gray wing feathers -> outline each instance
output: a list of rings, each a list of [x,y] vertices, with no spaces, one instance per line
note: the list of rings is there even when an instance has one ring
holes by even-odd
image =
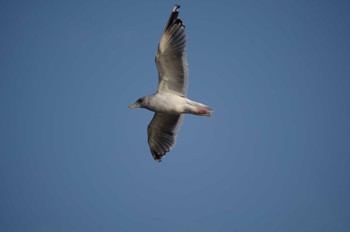
[[[175,7],[169,19],[164,32],[161,38],[156,56],[156,62],[158,70],[159,78],[158,89],[158,93],[165,93],[170,92],[182,96],[186,96],[188,81],[188,71],[186,55],[185,51],[186,43],[186,38],[185,27],[182,22],[182,20],[177,18],[179,6],[175,6]]]
[[[170,151],[173,146],[175,145],[177,133],[182,123],[183,115],[170,114],[162,113],[155,113],[154,117],[148,126],[148,141],[150,148],[152,154],[155,160],[160,161],[163,156],[164,156],[166,152]]]

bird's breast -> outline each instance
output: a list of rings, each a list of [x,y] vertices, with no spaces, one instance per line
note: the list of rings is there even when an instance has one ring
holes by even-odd
[[[152,99],[150,102],[150,110],[154,111],[155,112],[159,112],[175,114],[180,114],[184,113],[185,106],[186,102],[186,98],[176,95],[164,95],[156,94]]]

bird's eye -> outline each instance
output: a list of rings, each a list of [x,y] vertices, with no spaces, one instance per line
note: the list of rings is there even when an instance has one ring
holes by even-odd
[[[143,99],[141,98],[137,100],[138,103],[142,103],[143,101]]]

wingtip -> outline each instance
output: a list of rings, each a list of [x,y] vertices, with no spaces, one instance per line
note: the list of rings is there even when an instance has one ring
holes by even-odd
[[[158,163],[162,162],[162,159],[164,155],[158,156],[153,155],[153,159]]]
[[[176,4],[173,9],[173,12],[179,12],[180,7],[181,6]]]
[[[162,158],[165,154],[167,152],[162,153],[164,154],[153,152],[155,151],[151,151],[152,154],[155,161],[159,163],[160,162],[162,162]]]

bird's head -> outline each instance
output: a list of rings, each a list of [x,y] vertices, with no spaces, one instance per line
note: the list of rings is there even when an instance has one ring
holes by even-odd
[[[143,108],[145,107],[146,97],[141,97],[143,98],[139,98],[134,104],[128,106],[129,109],[138,108]]]

